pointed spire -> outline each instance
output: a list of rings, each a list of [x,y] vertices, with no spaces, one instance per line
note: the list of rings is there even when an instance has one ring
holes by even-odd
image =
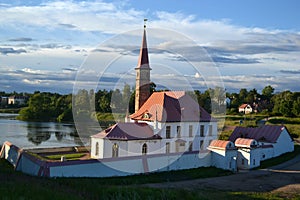
[[[147,19],[144,19],[144,29],[142,41],[142,45],[141,45],[139,57],[138,62],[137,68],[150,68],[149,63],[148,50],[147,46],[146,33],[146,23]]]
[[[149,65],[148,50],[147,46],[146,33],[146,23],[147,19],[144,19],[144,29],[141,48],[140,47],[140,51],[137,68],[135,68],[136,72],[136,83],[135,104],[135,112],[137,112],[150,96],[150,71],[151,69]]]

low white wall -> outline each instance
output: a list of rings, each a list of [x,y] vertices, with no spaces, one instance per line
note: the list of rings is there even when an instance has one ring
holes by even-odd
[[[16,170],[24,172],[24,173],[36,176],[57,177],[100,177],[123,176],[150,172],[174,170],[186,169],[202,167],[209,167],[211,160],[211,153],[207,151],[200,154],[196,152],[181,154],[168,154],[139,156],[127,157],[126,158],[102,159],[98,160],[94,159],[78,161],[50,162],[41,161],[24,151],[18,162]]]
[[[236,162],[237,156],[237,150],[233,149],[233,150],[226,149],[228,150],[211,149],[212,152],[211,166],[214,166],[218,168],[229,170],[236,171],[237,165],[237,160]]]
[[[32,156],[27,154],[28,153],[23,153],[20,157],[18,163],[17,167],[16,165],[16,169],[17,171],[21,171],[24,173],[35,176],[43,176],[43,174],[39,174],[40,171],[40,173],[44,171],[45,170],[41,170],[42,166],[43,166],[43,162],[40,161]]]

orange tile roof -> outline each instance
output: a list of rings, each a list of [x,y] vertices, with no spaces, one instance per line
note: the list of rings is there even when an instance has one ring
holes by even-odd
[[[249,148],[256,144],[256,141],[253,139],[241,138],[237,138],[235,141],[235,146],[238,147],[245,147]]]
[[[211,144],[210,142],[209,148],[213,148],[225,150],[227,148],[234,148],[234,146],[232,142],[231,141],[219,140],[212,140]],[[229,145],[230,144],[232,145]]]
[[[243,105],[239,106],[240,109],[244,109],[250,104],[241,104]]]
[[[160,139],[162,138],[158,135],[153,133],[153,131],[150,126],[146,123],[118,123],[108,128],[97,134],[92,136],[94,138],[106,138],[114,140],[139,140],[148,139],[146,140],[153,139]]]
[[[215,120],[211,118],[210,114],[205,111],[202,107],[200,107],[198,103],[187,94],[183,91],[172,92],[171,90],[167,92],[154,92],[138,111],[129,117],[134,120],[152,121],[169,122],[192,121],[212,121]]]

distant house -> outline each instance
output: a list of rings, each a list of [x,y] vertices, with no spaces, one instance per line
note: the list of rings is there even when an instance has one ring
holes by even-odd
[[[10,96],[8,99],[8,104],[11,105],[24,105],[28,99],[28,97],[22,96]]]
[[[241,113],[248,114],[253,112],[253,110],[250,104],[243,104],[237,109],[239,109],[239,113]]]

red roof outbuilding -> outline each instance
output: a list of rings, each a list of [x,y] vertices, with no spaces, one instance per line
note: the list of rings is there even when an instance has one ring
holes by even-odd
[[[264,125],[266,126],[256,127],[255,128],[249,127],[236,127],[233,132],[229,138],[230,141],[235,142],[237,138],[242,138],[255,139],[256,141],[263,142],[275,143],[284,129],[286,129],[286,127],[285,126],[269,125]]]

